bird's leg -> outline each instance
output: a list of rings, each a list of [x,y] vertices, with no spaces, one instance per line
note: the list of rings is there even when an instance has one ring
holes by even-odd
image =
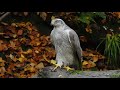
[[[62,63],[58,62],[58,64],[55,60],[51,60],[51,62],[49,62],[55,66],[52,70],[53,71],[55,71],[59,66],[61,69]],[[57,63],[57,64],[56,65],[56,63]]]
[[[76,69],[72,68],[68,67],[70,66],[64,66],[63,68],[67,70],[67,71],[74,70]]]
[[[56,66],[51,70],[54,71],[59,67],[61,68],[62,67],[58,64],[53,64]]]

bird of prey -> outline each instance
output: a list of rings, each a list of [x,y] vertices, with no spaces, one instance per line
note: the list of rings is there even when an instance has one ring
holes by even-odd
[[[63,67],[71,66],[76,67],[76,68],[81,70],[82,68],[82,59],[83,61],[82,54],[82,47],[81,49],[79,38],[76,32],[67,25],[66,24],[62,19],[58,18],[55,18],[51,20],[51,25],[54,27],[53,30],[52,30],[50,35],[51,41],[55,48],[56,54],[56,60],[57,64],[56,65],[56,69],[59,65],[60,69],[63,65]]]

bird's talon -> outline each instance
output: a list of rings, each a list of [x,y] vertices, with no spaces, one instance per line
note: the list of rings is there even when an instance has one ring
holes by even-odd
[[[72,68],[68,67],[70,66],[65,66],[64,69],[68,70],[66,71],[74,70],[76,69]]]
[[[55,71],[58,67],[62,67],[61,66],[57,64],[53,64],[55,65],[55,69],[54,67],[52,71]]]

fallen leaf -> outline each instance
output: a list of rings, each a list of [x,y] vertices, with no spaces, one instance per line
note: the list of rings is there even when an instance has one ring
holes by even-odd
[[[11,26],[16,27],[17,27],[17,24],[16,23],[12,23]]]
[[[14,57],[12,54],[11,54],[9,55],[10,59],[12,59],[13,61]]]
[[[40,15],[41,18],[45,21],[47,17],[47,13],[45,12],[41,12]]]
[[[84,57],[85,56],[89,56],[89,53],[86,51],[82,51]]]
[[[23,34],[23,30],[18,30],[17,36],[18,35],[22,35]]]
[[[96,56],[94,55],[91,53],[90,52],[88,56]]]
[[[2,58],[1,56],[0,59],[0,63],[5,62]]]
[[[6,71],[5,67],[0,67],[0,74],[4,74]]]
[[[0,35],[4,35],[6,33],[0,33]]]
[[[85,36],[80,36],[80,40],[83,42],[87,42],[87,40]]]
[[[26,17],[28,14],[28,12],[23,12],[23,13]]]
[[[89,68],[97,66],[96,65],[94,62],[90,61],[88,61],[90,66]]]
[[[94,55],[96,56],[93,56],[92,60],[94,61],[92,62],[97,62],[98,60],[98,55]]]
[[[92,33],[92,29],[88,27],[84,29],[87,31],[85,32]]]
[[[5,66],[5,62],[0,56],[0,67],[4,67]]]
[[[83,61],[82,65],[84,66],[89,64],[88,61]]]
[[[39,63],[35,68],[40,69],[44,68],[44,64],[43,63]]]

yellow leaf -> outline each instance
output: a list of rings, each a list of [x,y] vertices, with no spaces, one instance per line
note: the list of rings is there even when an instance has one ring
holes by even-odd
[[[0,33],[0,35],[4,35],[6,33]]]
[[[84,66],[88,64],[88,61],[85,61],[81,64]]]
[[[88,26],[85,28],[86,32],[91,33],[92,33],[92,28],[91,30],[90,26]]]
[[[21,62],[25,61],[24,60],[24,59],[20,57],[18,60]]]
[[[96,65],[94,62],[90,61],[89,62],[90,67],[95,67]]]
[[[34,67],[35,65],[35,63],[30,63],[30,66]]]
[[[5,65],[4,61],[5,62],[0,56],[0,67],[6,66]]]
[[[25,58],[23,54],[21,54],[21,58]]]
[[[29,70],[31,71],[29,72],[35,72],[35,68],[33,67],[32,66]]]
[[[35,68],[40,69],[44,68],[44,64],[43,63],[39,63]]]
[[[89,56],[96,56],[91,53],[89,53]]]
[[[40,34],[38,32],[37,37],[40,37]]]
[[[12,23],[11,26],[15,27],[19,27],[18,26],[16,23]]]
[[[35,53],[39,53],[40,52],[36,50]]]
[[[29,49],[25,52],[22,53],[27,54],[33,53],[32,52],[32,51],[33,50]]]
[[[93,56],[93,62],[97,62],[98,60],[98,55],[94,55],[96,56]]]
[[[13,34],[13,38],[16,38],[18,36],[15,34]]]
[[[0,56],[0,63],[5,62]]]
[[[42,42],[36,42],[36,43],[38,47],[41,43]]]
[[[29,22],[27,22],[26,24],[27,26],[31,26],[33,25]]]
[[[14,57],[12,54],[11,54],[9,55],[10,59],[12,59],[13,61]]]

